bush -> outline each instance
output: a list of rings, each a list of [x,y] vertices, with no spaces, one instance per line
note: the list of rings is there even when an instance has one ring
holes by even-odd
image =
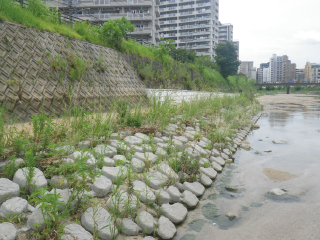
[[[109,20],[104,23],[100,30],[100,36],[103,43],[118,50],[122,50],[122,43],[128,32],[130,32],[134,31],[135,27],[133,24],[124,17],[121,18],[123,19]]]

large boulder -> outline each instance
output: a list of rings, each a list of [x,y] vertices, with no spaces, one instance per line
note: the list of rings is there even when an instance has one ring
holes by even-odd
[[[32,178],[31,181],[31,190],[35,190],[39,188],[47,187],[47,181],[42,171],[37,168],[32,168],[34,169],[34,173]],[[29,169],[28,167],[24,167],[26,168],[18,169],[16,172],[13,179],[13,182],[17,183],[19,186],[23,188],[27,186],[27,177],[29,173]]]
[[[91,207],[85,211],[81,217],[81,223],[84,228],[90,232],[93,233],[96,231],[101,239],[111,240],[115,238],[118,233],[118,232],[117,228],[113,225],[113,220],[108,212],[108,211],[101,207],[96,207],[95,209]]]
[[[0,239],[3,240],[15,240],[17,236],[18,231],[17,230],[13,224],[8,222],[3,222],[5,223],[0,223]]]
[[[19,197],[20,195],[20,189],[18,184],[8,179],[4,178],[0,178],[0,205],[8,199],[12,197]]]
[[[163,215],[169,219],[169,220],[175,224],[179,224],[183,222],[186,217],[188,212],[186,208],[180,203],[176,203],[172,205],[168,204],[163,204],[161,207],[162,212],[163,210]]]
[[[156,228],[157,224],[157,223],[153,218],[151,214],[145,211],[143,211],[138,214],[135,220],[138,225],[142,230],[144,232],[147,234],[152,234]]]
[[[28,211],[28,201],[22,198],[18,197],[13,197],[15,198],[12,198],[3,203],[0,208],[0,215],[2,215],[2,217],[16,216],[26,212]]]
[[[70,225],[66,225],[63,232],[64,232],[64,235],[60,238],[63,240],[93,240],[93,236],[80,225],[76,224],[68,224]]]
[[[176,233],[177,231],[175,225],[167,218],[163,216],[161,216],[158,222],[158,234],[160,237],[160,238],[165,240],[168,239],[172,239]]]

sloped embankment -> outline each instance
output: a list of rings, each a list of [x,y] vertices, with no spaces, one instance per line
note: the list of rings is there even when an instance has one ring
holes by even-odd
[[[9,112],[9,117],[18,117],[20,121],[29,120],[32,115],[42,112],[60,115],[72,106],[82,106],[91,111],[95,107],[108,108],[111,101],[117,97],[135,99],[145,97],[144,85],[134,69],[124,56],[112,49],[73,39],[49,32],[40,31],[20,25],[8,22],[0,22],[0,101]]]

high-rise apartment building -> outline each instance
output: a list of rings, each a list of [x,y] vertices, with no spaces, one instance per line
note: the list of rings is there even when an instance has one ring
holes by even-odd
[[[202,55],[208,55],[212,57],[214,56],[214,48],[218,42],[219,28],[219,0],[160,0],[160,4],[159,8],[160,12],[160,36],[164,39],[172,39],[177,48],[192,49],[197,52],[197,56]]]
[[[261,66],[257,69],[257,83],[261,83],[268,82],[268,77],[269,67],[269,63],[263,63],[259,65]]]
[[[160,3],[159,0],[60,0],[58,7],[62,12],[71,14],[75,17],[92,22],[101,23],[105,22],[111,19],[113,20],[125,17],[135,26],[135,30],[130,35],[144,41],[148,41],[154,44],[159,40],[159,34],[156,30],[160,28],[158,17],[160,16],[159,7],[155,5]]]
[[[296,78],[297,82],[303,82],[305,78],[305,69],[296,69],[296,75],[295,80]]]
[[[228,23],[227,24],[223,24],[219,23],[220,24],[219,29],[218,43],[224,43],[228,41],[233,41],[233,25]]]
[[[291,63],[291,61],[289,60],[287,55],[279,56],[278,57],[275,53],[270,59],[270,63],[269,68],[270,66],[268,79],[270,79],[270,82],[289,82],[292,78],[292,80],[295,79],[296,71],[296,65],[295,63]]]

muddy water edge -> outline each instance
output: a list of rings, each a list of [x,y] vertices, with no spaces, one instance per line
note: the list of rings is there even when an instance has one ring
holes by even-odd
[[[320,100],[318,96],[291,94],[264,95],[258,99],[264,106],[264,111],[257,123],[261,127],[251,132],[247,137],[246,141],[250,142],[251,147],[249,151],[241,149],[234,154],[235,162],[226,166],[221,174],[219,174],[212,187],[206,191],[196,209],[188,213],[188,219],[178,228],[178,232],[174,240],[215,239],[219,240],[230,239],[240,240],[245,239],[274,240],[299,239],[320,239],[320,117]],[[274,188],[281,188],[287,193],[282,196],[274,196],[267,193]],[[286,142],[282,144],[275,144],[272,140],[281,140]]]

